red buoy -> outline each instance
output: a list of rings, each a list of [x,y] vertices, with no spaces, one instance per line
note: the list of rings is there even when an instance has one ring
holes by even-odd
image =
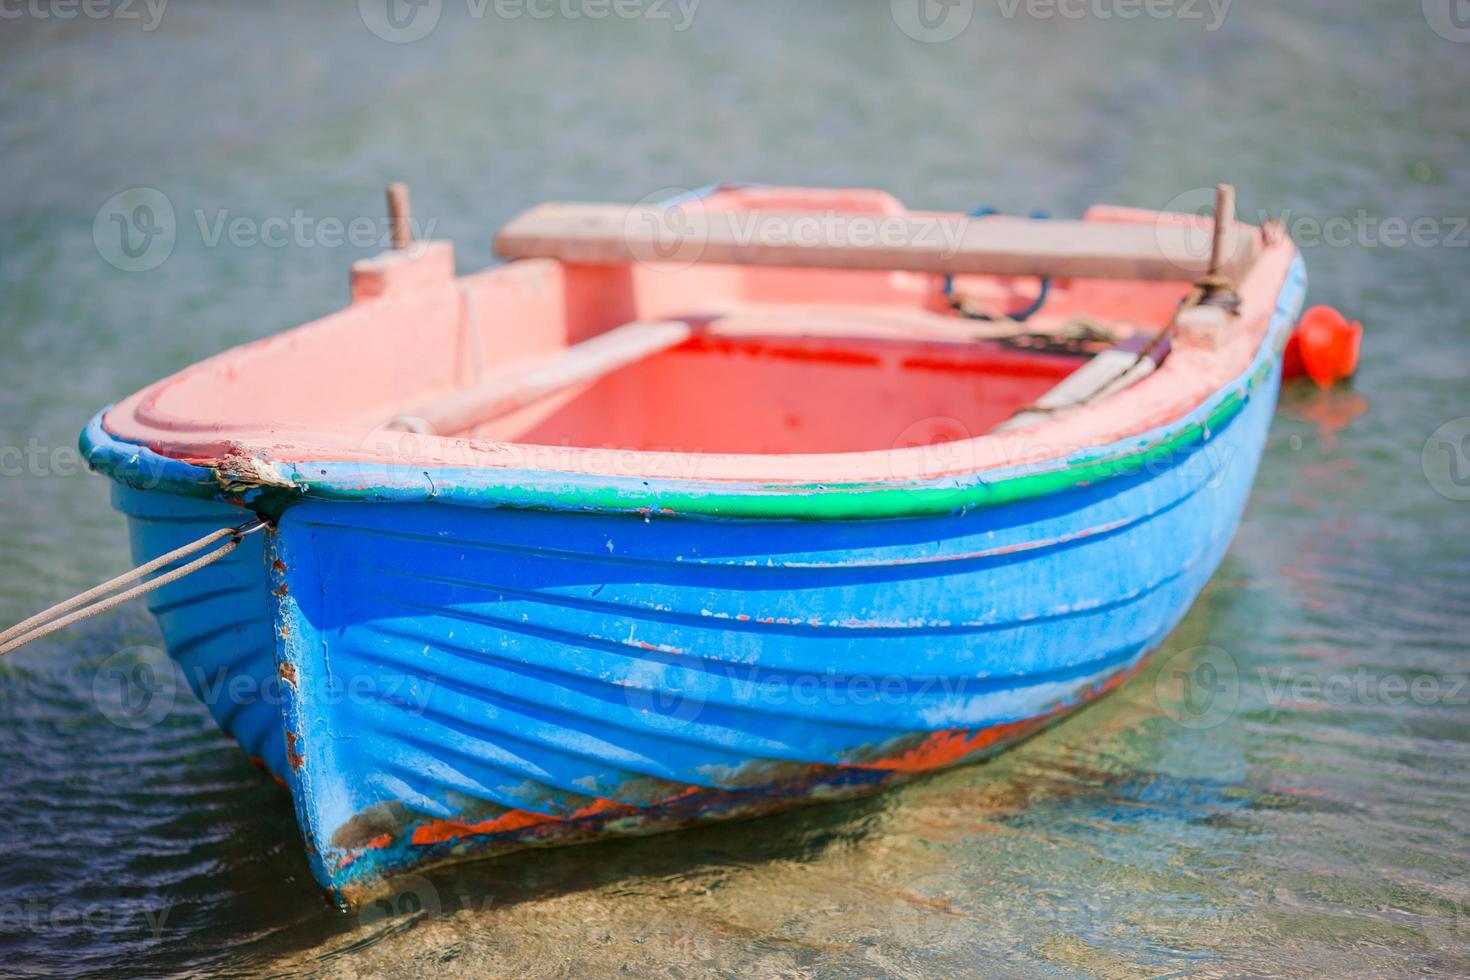
[[[1285,349],[1283,357],[1283,377],[1290,378],[1304,373],[1320,386],[1326,388],[1353,375],[1358,363],[1362,333],[1362,323],[1349,321],[1333,307],[1318,305],[1303,314]]]

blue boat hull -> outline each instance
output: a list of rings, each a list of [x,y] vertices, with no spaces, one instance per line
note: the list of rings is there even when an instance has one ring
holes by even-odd
[[[427,502],[300,501],[225,561],[156,593],[150,602],[172,653],[225,730],[290,788],[317,877],[348,900],[367,896],[391,874],[531,844],[652,831],[873,791],[916,774],[987,757],[1095,697],[1135,670],[1182,618],[1223,557],[1244,508],[1273,414],[1281,370],[1275,349],[1266,351],[1259,380],[1229,420],[1131,472],[1004,505],[902,519],[795,521],[519,509]],[[141,561],[240,518],[239,508],[130,486],[120,478],[114,499],[130,519],[134,554]],[[1288,328],[1302,300],[1299,276],[1284,291],[1279,316]],[[219,673],[242,677],[253,697],[220,697]]]

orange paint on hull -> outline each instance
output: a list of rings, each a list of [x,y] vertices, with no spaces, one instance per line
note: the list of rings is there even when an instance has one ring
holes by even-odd
[[[621,810],[635,812],[640,808],[633,805],[607,799],[597,799],[591,804],[577,810],[565,817],[558,817],[522,809],[510,810],[493,819],[471,824],[452,821],[434,820],[416,827],[411,838],[413,844],[422,846],[442,843],[466,836],[474,836],[507,832],[552,823],[569,823]],[[675,801],[697,791],[697,787],[689,787],[684,791],[659,802],[664,803]]]
[[[1142,668],[1142,664],[1108,679],[1077,698],[1035,718],[997,725],[977,731],[958,729],[932,733],[919,745],[894,756],[863,763],[844,763],[833,767],[811,766],[817,784],[823,770],[850,769],[876,770],[912,776],[957,765],[987,749],[1000,748],[1024,738],[1120,685]],[[492,819],[473,823],[435,819],[414,827],[409,839],[416,846],[434,846],[462,838],[501,834],[558,824],[570,825],[596,817],[607,817],[620,812],[633,815],[705,796],[716,796],[717,792],[690,785],[681,791],[642,807],[603,798],[562,817],[521,809],[510,810]],[[368,842],[362,850],[390,847],[393,838],[386,833]],[[773,799],[784,802],[800,797],[773,793]]]
[[[953,730],[933,733],[919,745],[895,757],[862,764],[863,768],[881,769],[909,773],[920,773],[956,765],[978,752],[1020,740],[1062,716],[1092,701],[1123,683],[1147,662],[1146,657],[1138,666],[1116,675],[1082,695],[1076,701],[1059,705],[1051,711],[1033,718],[998,725],[977,731]]]
[[[957,730],[933,733],[918,746],[896,757],[863,764],[857,767],[909,773],[919,773],[954,765],[980,750],[1018,739],[1044,725],[1052,716],[1048,715],[1040,718],[999,725],[976,732]]]

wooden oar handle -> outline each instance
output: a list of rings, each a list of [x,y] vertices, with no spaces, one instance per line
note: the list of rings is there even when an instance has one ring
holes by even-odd
[[[386,190],[388,211],[390,221],[393,249],[406,250],[412,243],[410,191],[407,184],[402,182],[393,182],[388,185]]]
[[[1228,244],[1228,234],[1235,224],[1236,204],[1236,192],[1234,186],[1229,184],[1217,185],[1214,218],[1214,228],[1209,273],[1213,277],[1223,273],[1231,256],[1227,250]]]

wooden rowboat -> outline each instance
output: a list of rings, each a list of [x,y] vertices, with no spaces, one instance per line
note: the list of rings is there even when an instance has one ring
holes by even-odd
[[[353,268],[351,305],[327,318],[203,361],[104,410],[81,437],[92,467],[110,476],[140,562],[255,512],[271,523],[224,560],[152,594],[151,603],[172,655],[228,733],[291,791],[316,876],[347,901],[364,899],[395,873],[529,845],[653,831],[874,791],[924,772],[985,758],[1103,693],[1131,674],[1179,621],[1223,557],[1247,498],[1277,398],[1282,352],[1304,298],[1304,274],[1294,246],[1274,228],[1101,206],[1074,223],[911,212],[883,192],[724,188],[665,208],[547,205],[511,222],[496,243],[507,264],[457,279],[449,243],[410,243]],[[1046,303],[1026,324],[972,315],[1037,305],[1039,285],[1047,277]],[[279,697],[221,695],[220,671]]]

